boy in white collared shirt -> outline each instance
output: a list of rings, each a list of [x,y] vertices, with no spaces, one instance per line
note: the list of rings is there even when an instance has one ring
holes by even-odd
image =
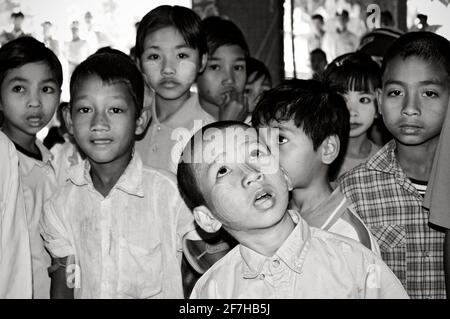
[[[181,271],[181,238],[195,227],[192,214],[183,202],[177,190],[175,177],[171,173],[143,166],[139,154],[133,151],[135,136],[143,132],[148,122],[148,110],[143,110],[144,82],[141,74],[132,60],[121,52],[111,50],[106,52],[93,55],[79,65],[72,75],[70,86],[71,96],[70,113],[65,113],[69,131],[88,159],[70,168],[68,180],[46,204],[42,221],[43,234],[46,244],[53,257],[53,265],[50,271],[52,279],[52,298],[183,298]]]
[[[59,103],[63,78],[61,65],[55,54],[42,43],[31,37],[22,37],[5,44],[0,50],[0,75],[1,83],[0,106],[5,116],[2,130],[13,142],[18,152],[20,176],[22,180],[27,218],[30,237],[33,273],[33,298],[50,298],[50,280],[47,270],[51,262],[50,256],[45,249],[40,233],[39,222],[42,212],[44,201],[50,197],[56,187],[56,176],[50,161],[52,156],[48,149],[36,138],[37,132],[47,125],[51,119]]]
[[[13,299],[28,299],[32,297],[32,280],[31,257],[29,238],[22,187],[19,177],[17,153],[13,145],[1,131],[0,134],[0,217],[0,299],[10,298]]]
[[[201,277],[194,288],[191,298],[400,298],[408,297],[400,282],[379,257],[354,240],[309,226],[296,211],[287,211],[289,196],[287,178],[279,168],[275,158],[259,139],[256,130],[238,122],[217,122],[205,127],[193,137],[185,149],[177,173],[180,191],[187,204],[193,211],[196,222],[207,232],[216,232],[222,227],[240,243]]]

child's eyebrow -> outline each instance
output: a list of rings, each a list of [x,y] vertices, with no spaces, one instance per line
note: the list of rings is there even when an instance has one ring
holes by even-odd
[[[439,79],[428,79],[430,80],[419,81],[418,83],[421,85],[434,85],[443,86],[445,85],[444,82]],[[402,81],[396,80],[388,80],[384,82],[384,85],[396,85],[407,86],[407,83]]]
[[[8,80],[9,83],[16,82],[29,82],[29,79],[18,76],[16,76]],[[48,78],[41,81],[39,82],[41,83],[45,83],[52,82],[56,83],[57,81],[53,78]]]

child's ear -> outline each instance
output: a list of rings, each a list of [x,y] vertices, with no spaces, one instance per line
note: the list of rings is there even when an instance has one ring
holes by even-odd
[[[338,136],[337,135],[334,135],[327,137],[322,143],[320,147],[321,153],[321,159],[323,163],[328,165],[330,164],[338,157],[340,148],[340,141]]]
[[[377,88],[376,91],[377,108],[377,119],[380,116],[382,116],[381,107],[382,94],[382,90],[381,88]]]
[[[193,210],[194,217],[198,225],[205,231],[209,233],[214,233],[218,231],[222,226],[221,222],[220,222],[213,216],[211,212],[206,206],[202,205],[197,207]]]
[[[72,106],[70,105],[69,105],[61,109],[62,115],[62,117],[68,132],[69,132],[70,135],[73,135],[73,125],[71,115],[71,110]]]
[[[200,60],[200,66],[198,74],[199,72],[199,74],[203,72],[205,70],[208,58],[208,54],[206,53],[204,54],[203,54]]]
[[[136,120],[136,122],[135,135],[139,135],[143,133],[147,127],[148,124],[151,117],[150,112],[151,111],[147,108],[143,108],[141,112],[141,115]]]

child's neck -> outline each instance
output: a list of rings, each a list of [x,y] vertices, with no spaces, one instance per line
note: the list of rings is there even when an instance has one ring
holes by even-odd
[[[428,181],[431,171],[433,163],[434,156],[438,141],[438,137],[437,137],[421,145],[413,146],[409,146],[396,142],[397,147],[396,150],[396,156],[399,163],[402,169],[408,177],[419,180],[424,181]]]
[[[122,158],[109,163],[96,163],[91,160],[90,161],[91,166],[90,175],[95,189],[105,197],[108,195],[111,190],[116,184],[119,179],[124,172],[129,163],[131,159],[131,152]]]
[[[229,233],[234,237],[243,245],[258,253],[271,258],[279,249],[292,232],[295,227],[295,224],[287,211],[282,218],[277,224],[272,226],[272,227],[261,230],[257,230],[253,232],[249,232],[245,229],[245,234],[234,231]]]
[[[16,144],[21,146],[22,148],[31,153],[37,154],[39,151],[36,144],[36,136],[34,135],[27,134],[21,131],[15,129],[11,129],[11,128],[8,122],[4,122],[2,129],[3,133],[5,133],[11,141],[12,141]]]
[[[220,107],[205,100],[201,98],[200,94],[199,96],[199,100],[200,104],[205,111],[211,115],[214,119],[219,120],[219,115]]]
[[[369,139],[366,134],[359,135],[361,136],[349,138],[346,152],[346,156],[353,158],[364,158],[368,157],[371,151],[372,145]]]
[[[179,110],[182,106],[190,97],[190,92],[188,91],[177,99],[172,100],[168,100],[163,98],[159,95],[155,93],[155,103],[156,115],[159,121],[160,122],[164,122]]]
[[[332,192],[332,188],[326,178],[320,180],[322,181],[317,180],[316,184],[311,185],[306,188],[294,188],[292,191],[291,204],[290,202],[292,208],[295,209],[307,220],[309,215],[314,214],[317,209],[324,201],[328,200]]]

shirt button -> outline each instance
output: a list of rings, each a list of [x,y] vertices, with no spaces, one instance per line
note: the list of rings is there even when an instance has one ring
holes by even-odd
[[[430,253],[427,251],[426,250],[423,254],[425,258],[429,258],[430,257]]]
[[[259,277],[259,279],[264,280],[265,279],[265,275],[264,274],[260,274]]]
[[[273,262],[272,263],[274,268],[275,268],[279,267],[280,263],[280,261],[278,260],[273,260]]]
[[[160,131],[161,129],[160,125],[157,126],[157,131]]]

